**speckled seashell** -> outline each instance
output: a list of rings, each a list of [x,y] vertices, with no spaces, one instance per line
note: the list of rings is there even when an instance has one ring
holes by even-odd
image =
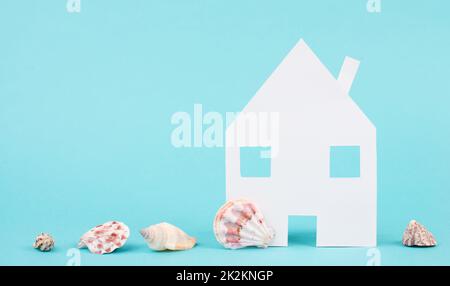
[[[165,222],[150,226],[139,231],[146,241],[148,245],[151,249],[159,251],[166,250],[185,250],[193,248],[196,243],[196,239],[188,235],[180,229],[175,226]]]
[[[402,241],[403,245],[407,246],[411,246],[426,247],[436,246],[437,243],[432,233],[428,231],[425,227],[413,219],[408,225],[403,235]]]
[[[90,252],[97,254],[105,254],[110,253],[119,248],[123,246],[126,242],[129,236],[129,230],[128,226],[121,222],[115,221],[111,221],[97,226],[91,229],[82,236],[78,244],[78,248],[82,248],[87,247]]]
[[[217,241],[225,247],[232,249],[236,249],[250,246],[254,246],[262,248],[267,248],[275,236],[274,230],[268,227],[262,214],[258,208],[251,202],[246,200],[237,200],[228,202],[220,208],[216,215],[214,223],[214,231]]]
[[[55,242],[51,235],[46,233],[42,233],[37,236],[33,245],[33,247],[40,250],[41,251],[46,252],[51,251],[54,247]]]

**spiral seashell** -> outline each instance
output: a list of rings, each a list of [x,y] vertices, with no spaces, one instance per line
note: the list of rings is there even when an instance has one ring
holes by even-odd
[[[217,241],[225,247],[232,249],[236,249],[250,246],[254,246],[264,248],[268,247],[275,236],[274,230],[268,227],[261,212],[259,210],[252,202],[245,200],[236,200],[234,201],[230,201],[223,205],[217,212],[214,222],[214,231]]]
[[[175,226],[165,222],[150,226],[139,231],[146,241],[148,245],[151,249],[159,251],[166,250],[184,250],[193,248],[196,243],[196,239],[188,235],[180,229]]]
[[[34,248],[38,249],[43,252],[51,251],[54,247],[55,242],[51,235],[46,233],[42,233],[37,236],[33,245]]]
[[[436,246],[437,242],[432,233],[428,231],[425,227],[416,221],[412,219],[409,223],[403,235],[402,241],[403,245],[408,246],[429,247]]]
[[[82,248],[87,247],[91,253],[100,254],[110,253],[119,248],[123,246],[126,242],[129,236],[129,230],[128,226],[121,222],[115,221],[111,221],[97,226],[91,229],[82,236],[78,244],[78,248]]]

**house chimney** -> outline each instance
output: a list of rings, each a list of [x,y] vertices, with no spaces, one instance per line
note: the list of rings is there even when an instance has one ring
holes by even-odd
[[[357,73],[359,66],[360,62],[359,61],[349,57],[345,57],[345,59],[340,71],[337,81],[341,86],[343,88],[344,92],[348,94],[351,88],[354,79]]]

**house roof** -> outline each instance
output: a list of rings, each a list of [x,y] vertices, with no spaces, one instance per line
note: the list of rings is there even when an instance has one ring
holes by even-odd
[[[320,108],[326,105],[331,105],[336,109],[340,106],[348,113],[367,122],[373,127],[374,126],[348,94],[350,88],[358,67],[358,62],[347,57],[340,74],[339,81],[335,78],[306,43],[302,38],[282,61],[260,88],[244,109],[243,112],[261,111],[290,112],[297,112],[303,108]],[[339,109],[335,114],[340,114]],[[324,109],[329,111],[329,107]]]

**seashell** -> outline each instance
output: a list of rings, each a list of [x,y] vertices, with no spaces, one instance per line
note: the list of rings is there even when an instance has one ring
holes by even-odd
[[[55,242],[51,235],[46,233],[42,233],[37,236],[33,245],[34,248],[39,249],[39,250],[44,252],[51,251],[54,247]]]
[[[402,241],[403,245],[408,246],[412,246],[427,247],[436,246],[437,243],[432,233],[428,231],[425,227],[416,221],[415,220],[411,220],[408,225],[403,235]]]
[[[262,248],[267,248],[275,236],[274,230],[268,227],[261,212],[252,202],[245,200],[236,200],[234,201],[230,201],[223,205],[217,212],[214,223],[214,231],[217,241],[227,248],[236,249],[251,246],[256,246]]]
[[[159,251],[166,250],[185,250],[193,248],[196,243],[196,239],[188,235],[180,229],[175,226],[165,222],[150,226],[139,231],[146,241],[148,245],[151,249]]]
[[[119,248],[123,246],[126,242],[129,236],[129,230],[128,226],[121,222],[115,221],[110,221],[103,224],[97,226],[91,229],[82,236],[78,244],[78,248],[82,248],[87,247],[91,253],[100,254],[110,253]]]

